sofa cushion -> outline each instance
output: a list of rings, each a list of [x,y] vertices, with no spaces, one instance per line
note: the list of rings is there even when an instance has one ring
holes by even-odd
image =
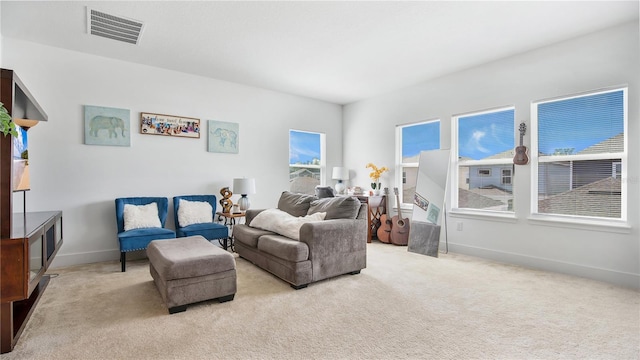
[[[326,212],[325,220],[334,219],[355,219],[358,215],[361,203],[356,197],[340,197],[326,198],[319,199],[312,201],[309,209],[308,214],[313,214],[321,212]]]
[[[307,244],[302,242],[296,241],[283,236],[273,234],[275,235],[264,235],[259,238],[258,245],[258,249],[273,256],[292,262],[298,262],[307,260],[309,256],[309,249]]]
[[[240,242],[246,246],[254,248],[257,248],[258,237],[275,233],[261,229],[255,228],[244,224],[234,225],[233,232],[233,237],[235,242]]]
[[[292,193],[288,191],[284,191],[281,195],[278,203],[277,208],[288,213],[293,216],[298,217],[307,215],[311,202],[316,198],[312,195]]]
[[[320,221],[324,220],[326,213],[322,212],[318,212],[313,214],[297,217],[278,209],[266,209],[253,218],[249,225],[252,227],[274,232],[292,239],[299,240],[299,234],[301,226],[306,223],[314,221]]]

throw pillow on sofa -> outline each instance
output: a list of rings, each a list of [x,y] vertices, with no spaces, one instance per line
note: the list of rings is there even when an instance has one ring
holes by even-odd
[[[326,212],[325,220],[334,219],[356,219],[358,215],[361,203],[356,197],[334,197],[332,198],[323,198],[312,201],[309,209],[308,214],[312,214],[320,212]]]
[[[266,209],[254,217],[251,221],[250,226],[261,229],[274,232],[292,239],[299,240],[299,232],[303,224],[310,222],[324,220],[326,213],[320,212],[310,215],[299,217],[295,217],[286,212],[276,209]]]
[[[281,195],[278,204],[277,208],[295,217],[306,216],[308,212],[311,202],[316,198],[312,195],[292,193],[288,191],[284,191]]]

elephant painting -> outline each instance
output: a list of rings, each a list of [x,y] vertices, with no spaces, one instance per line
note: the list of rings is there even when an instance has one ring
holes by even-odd
[[[233,130],[218,128],[213,132],[213,136],[219,138],[219,144],[223,149],[227,144],[227,140],[230,147],[235,149],[237,146],[237,133]]]
[[[116,132],[117,127],[121,130],[122,137],[125,137],[125,128],[123,120],[121,118],[98,115],[92,118],[89,125],[90,129],[89,133],[91,136],[98,137],[98,131],[104,129],[108,130],[109,138],[117,138],[118,136]]]

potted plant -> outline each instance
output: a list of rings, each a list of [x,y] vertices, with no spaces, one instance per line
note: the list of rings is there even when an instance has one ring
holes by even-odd
[[[4,136],[10,135],[14,136],[18,136],[16,129],[15,124],[12,120],[11,116],[9,115],[7,110],[1,102],[0,105],[0,130]]]

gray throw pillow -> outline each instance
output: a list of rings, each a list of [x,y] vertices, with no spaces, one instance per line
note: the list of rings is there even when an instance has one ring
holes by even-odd
[[[345,197],[341,196],[341,197],[326,198],[315,200],[311,203],[308,214],[313,214],[319,212],[326,212],[325,220],[334,219],[355,219],[358,215],[361,203],[356,197]]]
[[[316,199],[314,196],[306,194],[298,194],[287,191],[284,191],[281,195],[278,204],[278,209],[286,212],[295,217],[306,216],[308,212],[311,202]]]

